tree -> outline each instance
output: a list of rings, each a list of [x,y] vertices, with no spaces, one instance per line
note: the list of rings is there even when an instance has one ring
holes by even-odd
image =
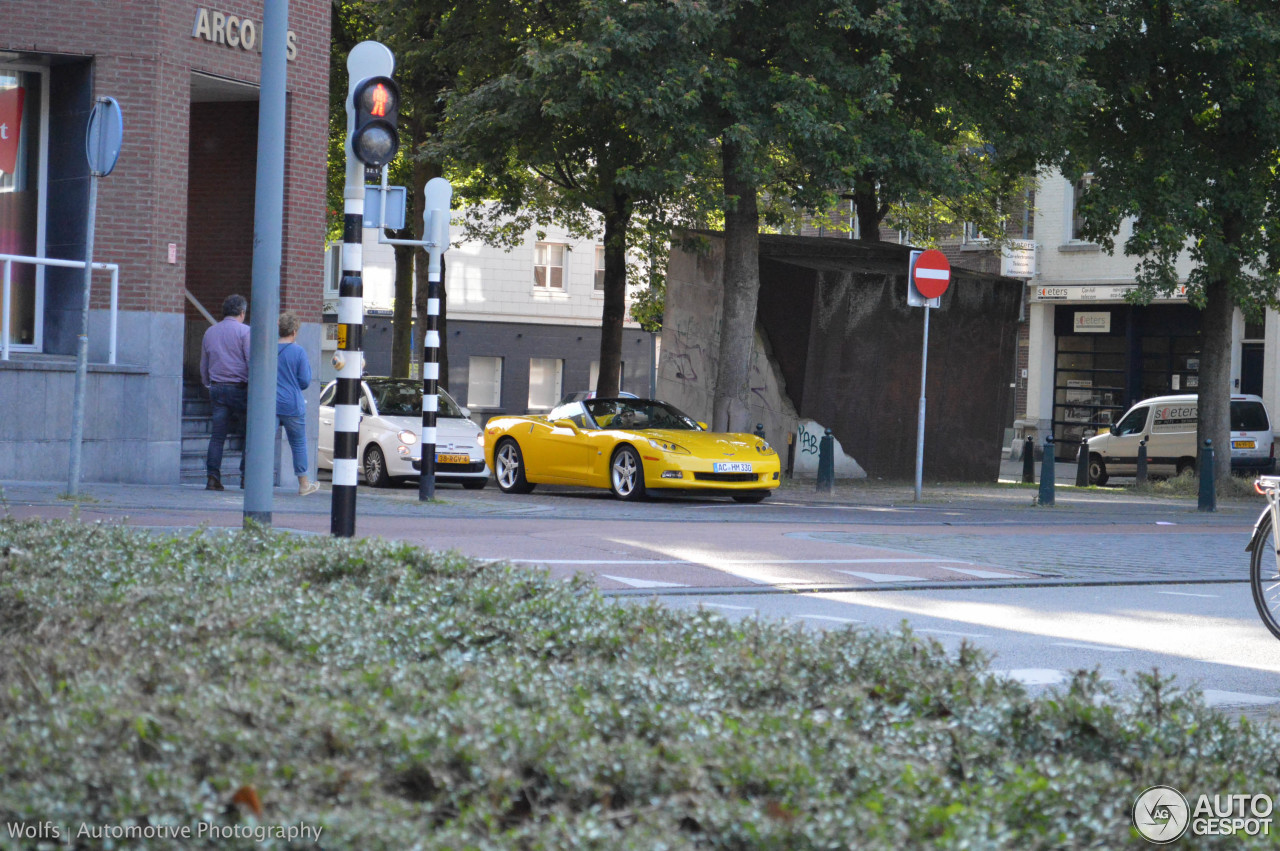
[[[484,211],[490,241],[500,239],[500,222],[508,231],[529,222],[559,221],[581,236],[594,232],[598,215],[604,242],[604,286],[598,391],[602,396],[618,393],[629,250],[639,221],[657,219],[670,195],[688,186],[689,154],[701,141],[687,135],[696,127],[687,117],[698,101],[690,95],[700,71],[690,47],[709,29],[714,16],[697,0],[657,3],[616,0],[574,0],[523,5],[476,2],[454,12],[449,39],[461,53],[458,90],[451,97],[443,133],[433,151],[459,166],[461,197],[496,202]]]
[[[1177,260],[1186,251],[1195,265],[1185,282],[1190,301],[1202,310],[1203,328],[1199,389],[1199,435],[1212,440],[1217,452],[1216,478],[1228,476],[1231,319],[1237,304],[1251,314],[1276,303],[1280,251],[1280,7],[1270,0],[1123,0],[1108,3],[1096,46],[1085,54],[1086,71],[1098,89],[1094,103],[1080,114],[1062,170],[1070,179],[1092,172],[1092,184],[1078,201],[1086,236],[1112,252],[1121,222],[1133,217],[1132,235],[1124,242],[1124,254],[1135,257],[1141,298],[1172,293],[1179,283]]]

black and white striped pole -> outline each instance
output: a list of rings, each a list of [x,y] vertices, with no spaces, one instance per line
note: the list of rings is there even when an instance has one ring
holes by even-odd
[[[356,501],[359,466],[357,455],[361,412],[359,406],[363,368],[362,337],[363,322],[362,249],[366,166],[381,168],[394,157],[399,144],[394,125],[400,93],[389,76],[394,69],[394,58],[390,50],[378,42],[367,41],[357,44],[348,56],[349,90],[346,107],[348,117],[342,262],[338,312],[338,345],[332,361],[338,375],[336,380],[331,517],[331,535],[352,538],[355,533]]]
[[[441,299],[441,259],[449,244],[449,225],[452,188],[447,180],[438,177],[429,180],[425,188],[424,221],[424,246],[429,254],[427,316],[427,326],[424,333],[421,465],[419,484],[419,501],[428,501],[434,498],[437,434],[439,360],[439,318]]]

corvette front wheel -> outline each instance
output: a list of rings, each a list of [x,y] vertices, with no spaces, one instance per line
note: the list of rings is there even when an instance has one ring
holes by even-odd
[[[495,455],[495,472],[497,481],[500,488],[504,493],[526,494],[534,490],[534,484],[529,483],[526,479],[522,455],[518,445],[513,439],[506,439],[498,446]]]
[[[625,501],[642,501],[646,495],[642,461],[635,449],[629,446],[622,446],[614,454],[610,468],[611,489],[615,496]]]

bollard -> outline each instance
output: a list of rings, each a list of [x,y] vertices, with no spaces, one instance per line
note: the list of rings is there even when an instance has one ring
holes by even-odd
[[[1039,494],[1039,504],[1043,506],[1054,506],[1055,469],[1054,442],[1052,433],[1045,435]]]
[[[1197,467],[1199,475],[1199,492],[1198,511],[1216,512],[1216,496],[1214,476],[1214,452],[1211,439],[1204,439],[1201,455]]]
[[[1148,479],[1147,437],[1143,437],[1139,444],[1137,459],[1135,482],[1137,486],[1147,485]]]
[[[1086,487],[1089,483],[1088,469],[1089,465],[1088,454],[1088,438],[1083,436],[1078,450],[1076,480],[1074,484],[1078,487]]]
[[[757,423],[754,432],[754,436],[759,437],[757,438],[765,439],[766,437],[763,423]]]
[[[1034,440],[1032,436],[1028,435],[1025,440],[1023,452],[1023,467],[1022,482],[1025,484],[1035,484],[1034,459]]]
[[[824,436],[820,439],[818,468],[816,484],[816,489],[821,492],[831,493],[834,489],[834,441],[831,429],[827,428],[824,432]]]

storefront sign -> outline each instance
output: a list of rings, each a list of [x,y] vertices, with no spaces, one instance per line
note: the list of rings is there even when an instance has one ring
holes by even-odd
[[[1001,256],[1001,275],[1006,277],[1021,278],[1031,278],[1035,276],[1036,246],[1033,240],[1013,240],[1002,249]]]
[[[196,17],[191,37],[236,49],[261,52],[261,47],[258,36],[261,24],[249,18],[244,18],[199,6],[196,11]],[[291,61],[296,58],[296,33],[290,29],[286,37],[286,52],[287,60]]]
[[[0,171],[11,175],[15,173],[18,150],[21,134],[21,127],[25,89],[20,86],[0,91]]]
[[[1110,312],[1075,312],[1073,326],[1075,333],[1110,333]]]
[[[1138,286],[1131,284],[1086,286],[1082,285],[1058,286],[1041,286],[1032,288],[1030,300],[1038,302],[1054,301],[1071,302],[1105,301],[1120,302],[1125,301],[1128,294],[1136,290]],[[1153,301],[1185,301],[1187,296],[1187,285],[1179,285],[1172,295],[1155,294]]]

